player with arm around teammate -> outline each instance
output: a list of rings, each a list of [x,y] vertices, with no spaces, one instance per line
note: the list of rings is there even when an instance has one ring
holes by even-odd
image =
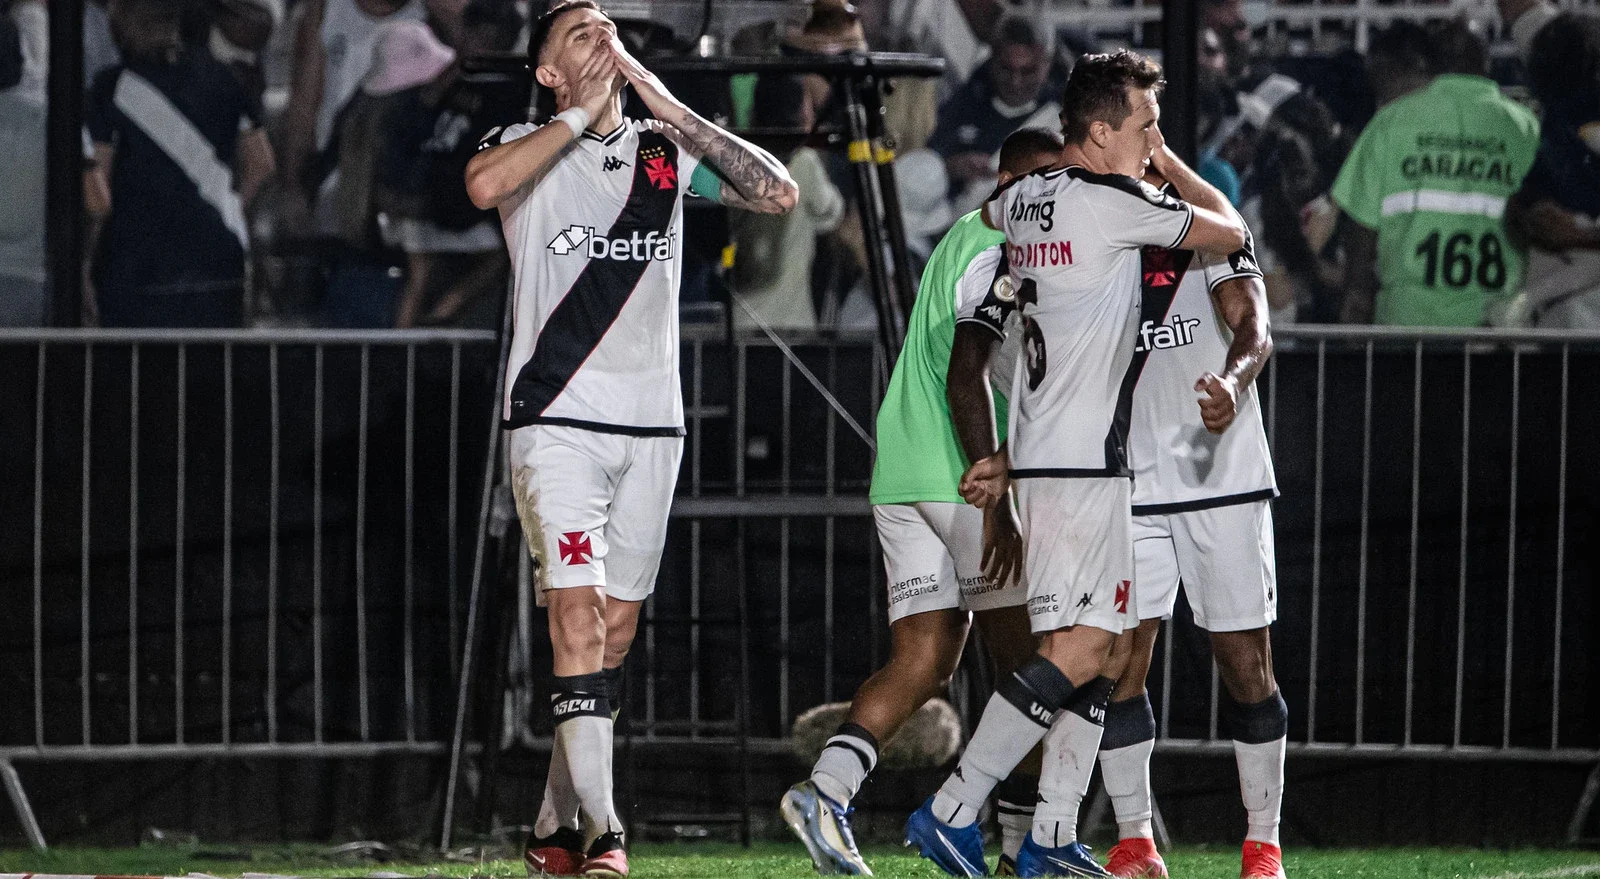
[[[1168,874],[1153,841],[1149,765],[1155,734],[1154,716],[1145,686],[1161,619],[1170,618],[1181,581],[1199,626],[1208,631],[1228,699],[1223,706],[1223,727],[1233,740],[1248,824],[1241,869],[1243,879],[1284,879],[1278,835],[1287,711],[1273,675],[1268,625],[1276,618],[1275,556],[1270,501],[1278,494],[1254,381],[1272,351],[1264,284],[1250,245],[1224,258],[1178,249],[1147,248],[1144,253],[1139,349],[1148,357],[1134,395],[1130,455],[1135,475],[1132,513],[1139,625],[1117,641],[1112,663],[1118,682],[1107,710],[1098,763],[1119,824],[1119,843],[1109,852],[1108,872],[1119,877],[1164,877]]]
[[[678,301],[683,193],[687,190],[745,209],[778,213],[793,209],[797,193],[783,166],[768,154],[710,124],[679,102],[618,43],[615,26],[592,0],[569,0],[553,7],[533,28],[529,51],[538,86],[553,95],[557,115],[544,126],[521,123],[490,131],[466,170],[466,187],[478,208],[498,208],[514,270],[515,321],[503,403],[514,498],[536,567],[540,602],[548,606],[553,651],[555,740],[544,800],[526,858],[533,875],[626,876],[629,869],[612,800],[613,712],[620,707],[622,665],[659,567],[684,434],[678,362]],[[659,121],[629,121],[622,116],[621,87],[628,83]]]
[[[976,212],[959,219],[931,255],[909,322],[907,337],[877,416],[877,453],[870,493],[887,575],[892,656],[856,692],[847,718],[826,745],[809,778],[787,791],[779,808],[822,874],[870,875],[855,845],[848,818],[850,803],[877,762],[880,742],[887,742],[919,707],[945,690],[959,662],[974,614],[997,677],[1010,674],[1034,652],[1024,606],[1027,593],[1016,570],[984,572],[983,549],[985,525],[1016,535],[1007,509],[988,514],[966,504],[957,490],[960,478],[971,460],[991,455],[1006,426],[991,416],[1004,397],[993,398],[989,381],[980,379],[981,428],[971,437],[964,425],[952,423],[952,399],[945,383],[953,337],[973,323],[991,343],[1004,337],[1004,313],[989,307],[997,280],[1007,277],[1000,233],[986,226]],[[999,154],[1002,180],[1052,163],[1060,154],[1060,136],[1040,129],[1022,129],[1008,137]],[[1001,790],[1003,817],[1030,812],[1038,773],[1014,773]],[[993,387],[1009,389],[1009,370],[996,370]],[[1026,828],[1015,826],[1017,846]]]
[[[1159,130],[1160,67],[1127,51],[1081,57],[1068,80],[1062,103],[1066,145],[1057,164],[1014,181],[985,206],[986,220],[1003,231],[1022,324],[1022,347],[1010,402],[1009,447],[974,464],[963,481],[963,496],[987,507],[1008,496],[1009,480],[1015,480],[1032,630],[1041,636],[1040,653],[997,687],[953,775],[908,821],[906,839],[951,875],[983,875],[986,870],[976,816],[989,792],[1035,744],[1045,741],[1044,768],[1034,826],[1018,855],[1018,875],[1103,875],[1075,838],[1076,812],[1088,774],[1079,767],[1052,766],[1052,752],[1067,753],[1065,738],[1091,733],[1098,744],[1099,718],[1113,682],[1102,676],[1114,638],[1133,624],[1129,608],[1133,576],[1127,431],[1137,370],[1140,250],[1144,245],[1181,246],[1225,255],[1244,245],[1244,228],[1219,194],[1163,148]],[[1153,162],[1190,202],[1169,197],[1137,180]]]

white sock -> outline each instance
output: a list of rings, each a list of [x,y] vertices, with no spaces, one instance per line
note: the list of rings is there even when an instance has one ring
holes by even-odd
[[[1155,740],[1148,739],[1121,748],[1100,751],[1099,759],[1104,787],[1111,801],[1118,826],[1119,839],[1141,838],[1153,839],[1152,819],[1153,815],[1149,766]]]
[[[1044,758],[1037,805],[1033,823],[1033,836],[1036,843],[1046,847],[1057,847],[1075,843],[1079,811],[1096,762],[1103,726],[1086,718],[1072,707],[1058,717],[1044,739]]]
[[[1027,835],[1033,826],[1035,807],[1031,805],[1022,805],[1003,800],[997,800],[997,816],[1001,831],[1003,853],[1015,861]]]
[[[621,823],[615,814],[613,799],[613,753],[614,723],[600,673],[570,678],[557,678],[557,691],[552,701],[552,712],[555,722],[555,734],[563,751],[570,781],[580,805],[586,848],[600,834],[621,830]]]
[[[1279,738],[1272,741],[1258,744],[1233,741],[1240,780],[1241,797],[1247,813],[1248,829],[1245,840],[1278,845],[1284,775],[1284,765],[1286,738]]]
[[[566,760],[562,736],[555,736],[550,758],[545,789],[533,835],[539,838],[546,838],[563,826],[575,829],[579,827],[578,817],[580,805],[573,787]]]
[[[875,766],[878,758],[877,740],[869,731],[853,723],[847,723],[842,725],[827,742],[812,771],[811,780],[823,794],[841,805],[848,805],[858,792],[863,782]]]
[[[1000,680],[955,770],[934,797],[932,807],[937,820],[955,827],[964,827],[974,823],[987,799],[998,783],[1011,772],[1043,737],[1060,708],[1072,700],[1076,688],[1049,660],[1036,656],[1012,675]]]

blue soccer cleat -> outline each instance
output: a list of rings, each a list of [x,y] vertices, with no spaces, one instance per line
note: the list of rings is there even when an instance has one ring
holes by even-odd
[[[835,802],[822,793],[810,780],[795,785],[786,792],[780,804],[780,811],[786,823],[805,846],[819,875],[873,875],[856,847],[849,821],[850,809]]]
[[[1024,841],[1017,858],[1017,876],[1022,877],[1108,877],[1112,876],[1094,858],[1088,847],[1078,841],[1064,846],[1048,848],[1037,843],[1030,832]]]
[[[906,845],[918,847],[921,855],[932,861],[947,874],[960,877],[978,877],[988,875],[984,854],[982,832],[975,823],[962,827],[953,827],[938,820],[932,812],[933,797],[931,797],[908,818],[905,833]]]

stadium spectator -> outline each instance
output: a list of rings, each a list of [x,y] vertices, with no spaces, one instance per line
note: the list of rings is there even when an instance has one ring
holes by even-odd
[[[991,60],[942,104],[937,125],[927,145],[944,159],[952,188],[953,208],[958,215],[977,208],[992,190],[997,176],[997,154],[1007,135],[1023,127],[1058,126],[1061,106],[1047,88],[1051,70],[1052,53],[1051,34],[1029,19],[1016,15],[1004,18],[997,27]]]
[[[785,154],[778,153],[799,189],[797,208],[786,214],[733,213],[730,218],[735,254],[733,288],[768,327],[787,329],[815,329],[818,320],[812,278],[819,236],[835,230],[844,214],[844,196],[828,178],[820,153],[803,144]],[[811,129],[821,103],[827,100],[828,82],[817,75],[763,75],[756,86],[753,122],[759,128]],[[748,328],[756,325],[742,307],[734,306],[735,325]]]
[[[1532,42],[1528,65],[1530,84],[1544,111],[1538,155],[1521,189],[1508,206],[1507,222],[1531,247],[1524,290],[1532,323],[1548,327],[1600,329],[1600,17],[1565,12],[1538,31]]]
[[[99,167],[109,170],[110,203],[95,215],[90,237],[91,277],[100,323],[107,326],[237,326],[242,323],[248,235],[243,210],[273,171],[273,154],[260,122],[260,110],[230,71],[204,52],[185,48],[180,41],[180,0],[112,0],[110,11],[123,62],[101,73],[92,86],[84,113]]]
[[[476,146],[476,135],[504,119],[514,118],[527,101],[525,92],[505,76],[464,74],[448,62],[449,52],[426,27],[411,21],[391,25],[400,41],[380,41],[379,51],[402,55],[383,60],[364,88],[394,90],[415,78],[419,83],[395,92],[396,104],[383,128],[386,133],[377,169],[380,207],[387,218],[385,236],[406,254],[406,279],[395,323],[400,328],[451,323],[483,296],[496,301],[509,268],[497,217],[473,206],[460,182]],[[463,12],[462,47],[465,55],[510,50],[524,22],[512,4],[475,0]]]
[[[425,16],[424,0],[301,0],[294,12],[297,16],[289,97],[280,121],[279,138],[283,167],[280,223],[285,237],[327,239],[335,237],[337,224],[332,196],[338,185],[338,165],[331,145],[341,116],[369,71],[378,31],[385,22],[403,20],[422,21]],[[342,276],[351,277],[349,269]]]
[[[0,162],[5,171],[0,177],[0,326],[38,326],[47,318],[46,254],[44,237],[46,156],[40,146],[45,140],[46,112],[45,78],[48,65],[48,22],[43,0],[13,0],[0,14],[6,27],[0,29],[0,53],[9,53],[5,79],[0,81]]]
[[[1506,237],[1502,214],[1507,200],[1519,187],[1533,161],[1540,126],[1531,112],[1501,94],[1498,85],[1487,77],[1487,45],[1463,23],[1453,23],[1434,32],[1436,77],[1427,87],[1398,98],[1381,109],[1358,138],[1333,187],[1333,200],[1353,222],[1347,224],[1344,322],[1416,326],[1478,326],[1520,288],[1524,256]]]
[[[197,46],[203,46],[217,59],[232,69],[253,96],[259,101],[265,89],[265,81],[260,62],[260,54],[283,19],[283,0],[207,0],[191,7],[185,38]]]
[[[1431,57],[1434,51],[1433,41],[1425,28],[1414,22],[1398,19],[1376,34],[1371,41],[1365,61],[1367,80],[1377,106],[1381,109],[1401,97],[1428,86],[1433,80]]]
[[[882,0],[874,5],[885,8],[881,27],[871,27],[874,46],[884,49],[919,52],[942,58],[946,61],[945,74],[939,89],[940,97],[948,96],[967,82],[990,53],[988,44],[1005,12],[1005,0]],[[876,39],[880,29],[886,39]]]

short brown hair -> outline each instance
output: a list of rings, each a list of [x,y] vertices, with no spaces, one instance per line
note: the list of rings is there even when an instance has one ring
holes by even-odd
[[[581,9],[587,9],[606,14],[595,0],[560,0],[551,5],[547,11],[536,19],[531,29],[528,45],[528,68],[530,73],[535,75],[539,66],[543,48],[557,20],[565,13]],[[535,119],[542,121],[554,115],[556,111],[555,95],[553,91],[541,85],[534,75],[532,79],[532,102]]]
[[[1118,129],[1133,111],[1127,93],[1129,88],[1161,90],[1165,85],[1161,67],[1148,58],[1124,49],[1110,54],[1086,54],[1080,57],[1070,74],[1062,98],[1063,135],[1067,143],[1080,144],[1087,138],[1091,122],[1104,121]]]

